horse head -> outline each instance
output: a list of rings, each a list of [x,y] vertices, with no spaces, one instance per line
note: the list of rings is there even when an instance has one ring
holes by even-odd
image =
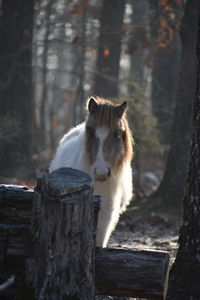
[[[85,130],[86,134],[86,154],[90,165],[92,176],[95,181],[107,181],[111,176],[115,176],[116,170],[120,168],[124,161],[130,161],[132,158],[132,138],[125,115],[127,103],[125,102],[119,105],[115,105],[110,101],[98,97],[94,98],[90,98],[88,102],[88,116],[86,122],[86,126]]]

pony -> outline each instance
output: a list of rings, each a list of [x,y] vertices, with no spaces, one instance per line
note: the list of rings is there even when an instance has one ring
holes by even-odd
[[[61,140],[54,158],[50,165],[50,172],[62,167],[71,167],[86,172],[92,177],[94,184],[94,195],[101,195],[101,205],[98,219],[96,237],[96,247],[106,247],[110,236],[112,232],[115,228],[121,213],[124,212],[132,197],[132,174],[131,163],[133,152],[133,141],[132,136],[125,114],[127,103],[125,102],[117,105],[110,101],[99,97],[91,97],[87,103],[87,109],[88,113],[85,121],[77,126],[71,129]]]

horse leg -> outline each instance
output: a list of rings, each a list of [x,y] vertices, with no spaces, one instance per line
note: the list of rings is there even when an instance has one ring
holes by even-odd
[[[120,210],[121,209],[117,208],[113,209],[112,207],[102,207],[100,210],[99,214],[97,227],[96,244],[97,247],[107,247],[108,242],[111,234],[113,230],[114,230],[119,218]]]

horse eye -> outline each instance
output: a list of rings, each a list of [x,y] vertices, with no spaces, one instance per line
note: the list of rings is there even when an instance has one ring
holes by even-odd
[[[121,135],[119,130],[115,130],[113,134],[114,138],[116,139],[120,139]]]
[[[87,129],[87,133],[91,136],[94,136],[95,132],[96,131],[92,128],[88,126],[85,128]]]

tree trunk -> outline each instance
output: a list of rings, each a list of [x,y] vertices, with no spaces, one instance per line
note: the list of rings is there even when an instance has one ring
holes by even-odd
[[[179,34],[177,29],[179,20],[178,21],[176,16],[172,22],[172,19],[168,22],[168,11],[162,11],[160,1],[150,1],[154,9],[155,15],[152,19],[151,32],[152,38],[155,44],[154,48],[154,63],[155,65],[152,72],[152,90],[151,94],[152,108],[154,114],[157,118],[158,122],[157,127],[162,133],[162,143],[166,145],[170,145],[170,134],[171,128],[173,121],[173,117],[175,106],[177,93],[177,89],[180,70],[180,60],[181,50],[180,39]],[[171,31],[173,36],[171,38],[166,35],[164,40],[165,46],[160,46],[159,41],[159,31],[163,30],[160,23],[162,21],[167,22],[167,27],[169,22]],[[180,13],[181,7],[179,7],[179,14],[175,11],[173,15],[181,15]],[[169,6],[172,6],[174,4],[169,2]],[[161,17],[158,15],[161,14]],[[175,6],[173,9],[175,10]]]
[[[51,0],[46,3],[46,5],[45,12],[46,16],[44,24],[44,29],[45,31],[43,41],[42,65],[41,78],[42,90],[40,102],[40,126],[39,130],[40,146],[42,149],[42,145],[45,149],[49,144],[48,142],[49,138],[47,130],[47,120],[49,116],[47,116],[48,96],[48,67],[49,45],[49,36],[51,32],[51,21],[52,7],[54,2],[55,1]]]
[[[145,44],[146,41],[143,41],[144,37],[148,34],[147,31],[148,29],[144,28],[144,21],[146,16],[147,16],[149,9],[148,4],[148,0],[140,1],[135,0],[131,1],[132,11],[133,9],[132,18],[132,24],[136,29],[132,31],[131,38],[129,44],[131,57],[130,55],[130,83],[134,81],[134,82],[138,82],[141,87],[146,88],[146,74],[144,73],[147,73],[145,64],[144,63],[144,57],[146,49],[144,48],[148,45]],[[130,85],[129,91],[131,95],[133,91],[132,85]]]
[[[196,59],[195,54],[197,25],[198,21],[198,12],[199,0],[191,0],[186,3],[185,14],[182,23],[180,34],[181,34],[182,49],[181,66],[180,75],[177,98],[173,124],[171,134],[171,146],[167,160],[163,179],[158,189],[151,197],[154,199],[162,200],[163,204],[181,207],[181,200],[184,195],[186,174],[189,156],[189,149],[191,137],[191,125],[192,103],[192,99],[194,98],[195,88],[195,71]]]
[[[95,245],[94,247],[93,225],[94,221],[93,216],[93,204],[92,200],[93,188],[93,184],[91,178],[85,173],[69,168],[61,168],[47,175],[42,173],[38,178],[35,190],[33,203],[32,226],[33,251],[32,258],[27,261],[27,280],[34,290],[37,299],[46,299],[50,300],[65,299],[78,299],[83,300],[94,299],[94,273],[93,266]]]
[[[179,59],[181,52],[179,45],[179,41],[178,37],[177,37],[170,49],[158,49],[156,55],[155,63],[155,67],[152,74],[152,96],[151,94],[152,102],[152,109],[154,114],[157,118],[158,122],[157,127],[161,131],[162,135],[162,143],[169,146],[170,140],[170,131],[172,124],[173,120],[173,116],[176,100],[177,90],[179,71]]]
[[[199,116],[200,112],[200,6],[197,11],[199,14],[198,37],[197,46],[197,56],[198,60],[197,73],[197,86],[193,109],[193,127],[192,142],[190,154],[190,161],[188,175],[187,174],[186,191],[183,203],[183,224],[181,228],[179,239],[179,247],[175,262],[170,273],[170,285],[168,298],[173,300],[180,299],[186,300],[195,299],[200,299],[200,287],[199,283],[200,273],[200,240],[199,236],[200,230],[200,178],[199,174],[200,166],[200,120]]]
[[[76,62],[76,68],[78,75],[79,73],[78,80],[78,84],[73,105],[73,126],[74,126],[84,121],[84,113],[85,101],[84,90],[85,62],[85,54],[87,45],[86,32],[87,12],[83,7],[83,16],[79,25],[80,27],[79,31],[80,30],[79,34],[80,42],[77,43],[77,45],[74,45],[74,52],[75,52],[78,59]]]
[[[100,34],[98,44],[98,53],[96,66],[96,70],[94,92],[96,95],[106,97],[118,97],[118,91],[119,67],[121,48],[121,32],[123,21],[124,12],[125,6],[125,0],[104,0],[103,3],[100,24]]]
[[[22,164],[26,164],[30,160],[33,110],[32,93],[32,43],[33,18],[34,6],[34,1],[18,0],[14,1],[10,0],[3,0],[1,10],[0,39],[0,108],[0,159],[0,173],[6,175],[13,175],[14,170]]]

